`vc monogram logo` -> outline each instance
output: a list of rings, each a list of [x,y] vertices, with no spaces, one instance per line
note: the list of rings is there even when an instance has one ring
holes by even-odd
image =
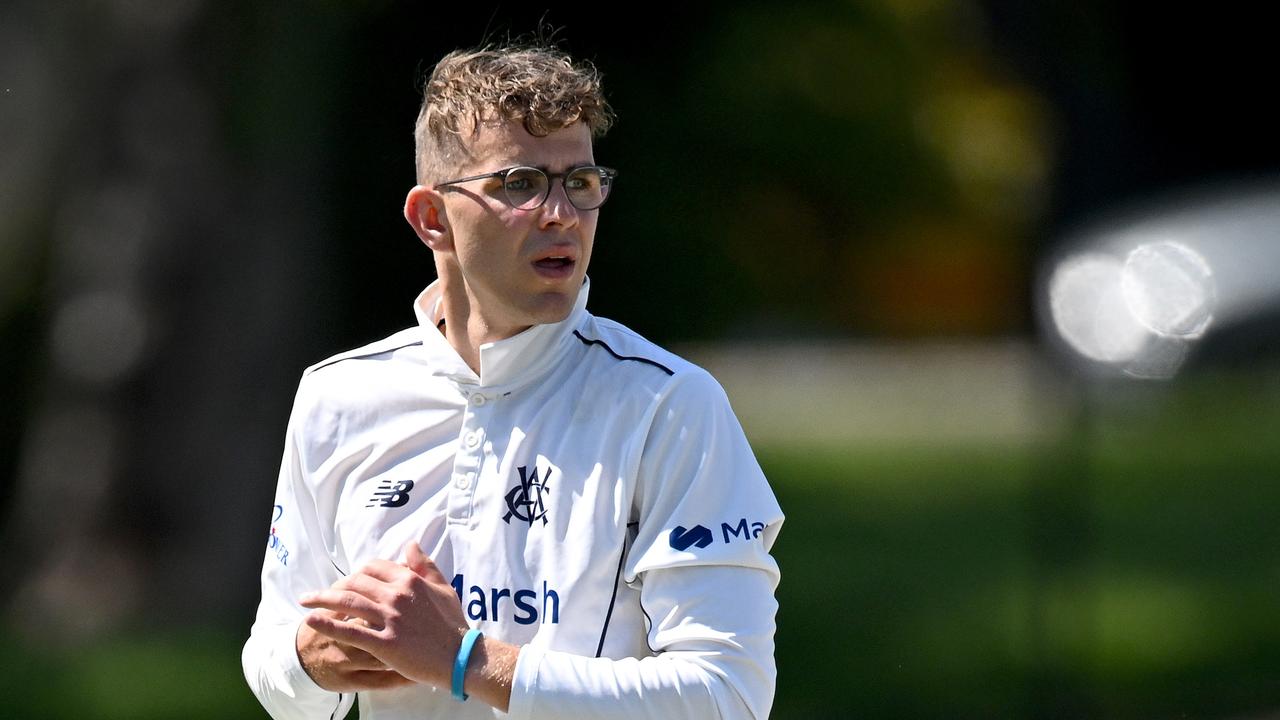
[[[409,492],[414,488],[414,482],[410,480],[395,481],[385,480],[378,485],[377,489],[365,507],[401,507],[409,501]]]
[[[551,473],[549,468],[540,481],[536,466],[530,474],[526,465],[517,468],[520,478],[519,484],[510,489],[505,497],[508,511],[502,519],[510,525],[513,517],[532,525],[535,520],[541,519],[544,526],[548,522],[546,515],[547,511],[543,501],[543,492],[549,489],[547,483]]]

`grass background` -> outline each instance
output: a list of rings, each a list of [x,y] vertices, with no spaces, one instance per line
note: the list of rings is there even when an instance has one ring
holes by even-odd
[[[1204,373],[1172,385],[1116,385],[1084,396],[1064,435],[1047,442],[1004,447],[878,444],[874,447],[757,447],[789,519],[774,551],[783,569],[777,639],[779,682],[773,717],[1250,717],[1280,710],[1280,534],[1277,530],[1280,404],[1275,373]],[[6,639],[0,645],[6,668],[0,680],[8,718],[264,718],[241,679],[238,655],[249,617],[238,623],[178,632],[141,627],[83,648],[55,650]]]

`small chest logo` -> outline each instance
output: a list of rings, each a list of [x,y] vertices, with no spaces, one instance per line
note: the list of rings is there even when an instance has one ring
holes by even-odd
[[[530,525],[536,520],[542,520],[543,526],[548,523],[546,516],[547,512],[543,499],[543,492],[549,489],[548,482],[551,472],[549,468],[540,481],[536,465],[530,474],[526,465],[517,468],[520,478],[519,484],[510,489],[504,497],[509,511],[504,515],[503,520],[510,524],[513,517]]]
[[[409,492],[414,488],[414,482],[410,480],[395,481],[385,480],[378,485],[377,489],[365,507],[378,507],[391,508],[404,506],[409,500]]]

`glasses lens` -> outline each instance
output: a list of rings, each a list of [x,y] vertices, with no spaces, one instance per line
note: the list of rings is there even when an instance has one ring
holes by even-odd
[[[506,174],[504,181],[504,190],[511,206],[521,209],[530,209],[536,207],[542,203],[547,193],[548,185],[548,178],[543,172],[535,168],[522,167],[513,169]]]
[[[565,179],[565,188],[570,201],[575,207],[581,210],[588,210],[600,207],[606,201],[611,185],[611,179],[601,167],[586,167],[574,170]]]

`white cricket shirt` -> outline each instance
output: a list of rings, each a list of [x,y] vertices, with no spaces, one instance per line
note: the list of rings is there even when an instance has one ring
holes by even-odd
[[[419,325],[311,367],[303,375],[291,415],[262,574],[262,600],[242,657],[247,682],[273,718],[341,718],[355,697],[322,690],[302,670],[294,647],[303,593],[322,589],[375,558],[398,560],[405,542],[416,539],[452,583],[470,625],[499,640],[520,645],[509,715],[518,718],[764,718],[772,705],[775,681],[773,642],[778,566],[768,553],[784,518],[720,386],[707,373],[619,325],[586,312],[587,283],[568,319],[482,346],[479,377],[462,361],[439,330],[439,286],[435,282],[415,302]],[[418,686],[358,694],[362,719],[490,718],[501,713],[474,699],[458,704],[446,688]]]

